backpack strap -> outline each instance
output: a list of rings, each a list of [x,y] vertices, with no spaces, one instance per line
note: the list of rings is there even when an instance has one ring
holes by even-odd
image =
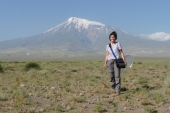
[[[111,46],[111,43],[109,43],[109,46],[111,50],[113,55],[114,55],[115,59],[117,59],[117,58]]]

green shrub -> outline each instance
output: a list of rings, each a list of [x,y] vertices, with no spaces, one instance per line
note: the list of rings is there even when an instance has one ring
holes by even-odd
[[[73,69],[72,68],[71,72],[77,72],[79,70]]]
[[[137,62],[137,64],[142,64],[142,62]]]
[[[100,112],[98,113],[103,112],[103,107],[100,105],[96,105],[95,107],[94,105],[93,111]]]
[[[148,83],[149,82],[149,78],[145,77],[139,77],[138,79],[138,83],[142,85],[144,85]]]
[[[77,97],[73,97],[72,100],[75,102],[80,103],[85,102],[86,98],[83,96],[75,96]]]
[[[166,99],[162,94],[158,92],[153,92],[155,93],[151,93],[150,96],[153,100],[155,100],[156,103],[160,103],[165,101]]]
[[[148,107],[144,107],[145,112],[148,113],[157,113],[158,112],[155,107],[151,107],[147,106]]]
[[[34,62],[29,62],[31,63],[27,63],[25,66],[24,70],[27,71],[31,69],[34,69],[39,70],[40,69],[40,65]]]
[[[55,108],[55,110],[60,112],[64,112],[64,108],[61,104],[57,104]]]
[[[145,99],[141,101],[141,104],[144,105],[152,105],[152,104],[149,100]]]
[[[3,67],[0,65],[0,73],[3,73],[4,71]]]
[[[0,101],[7,101],[8,100],[8,96],[6,94],[2,93],[0,93]]]

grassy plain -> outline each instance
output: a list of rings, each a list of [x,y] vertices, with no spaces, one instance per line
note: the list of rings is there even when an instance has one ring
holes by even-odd
[[[170,112],[170,59],[167,58],[163,60],[160,58],[136,58],[134,64],[131,68],[126,69],[122,69],[121,74],[122,85],[121,92],[120,96],[114,96],[114,91],[111,89],[109,81],[110,80],[108,71],[103,68],[103,60],[79,61],[74,60],[66,61],[33,61],[40,65],[40,69],[31,69],[26,71],[25,67],[28,62],[26,61],[10,61],[12,62],[3,61],[0,63],[3,70],[0,74],[0,113],[58,113],[62,112],[73,113],[95,113],[99,112],[108,113],[147,113],[155,113],[159,112],[162,113],[166,113]]]

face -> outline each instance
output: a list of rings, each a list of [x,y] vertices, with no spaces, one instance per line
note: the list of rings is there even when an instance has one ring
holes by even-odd
[[[115,39],[114,35],[111,35],[110,37],[110,41],[113,42],[115,42],[116,38]]]

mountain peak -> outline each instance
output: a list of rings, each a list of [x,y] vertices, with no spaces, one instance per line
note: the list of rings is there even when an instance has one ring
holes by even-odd
[[[75,17],[71,17],[67,20],[70,21],[78,20],[80,18]]]
[[[88,20],[75,17],[70,17],[67,22],[70,24],[71,23],[72,23],[76,24],[78,28],[82,27],[87,29],[89,25],[93,25],[102,26],[106,26],[104,24],[94,21],[90,21]]]
[[[71,28],[70,25],[73,24],[73,26],[77,29],[88,29],[90,25],[91,26],[95,26],[100,27],[106,26],[105,25],[99,22],[94,21],[90,21],[88,20],[75,17],[70,17],[67,21],[60,24],[55,27],[53,27],[43,33],[52,32],[54,33],[55,32],[64,26],[65,29],[66,25],[68,27],[69,26],[68,30],[69,29]]]

